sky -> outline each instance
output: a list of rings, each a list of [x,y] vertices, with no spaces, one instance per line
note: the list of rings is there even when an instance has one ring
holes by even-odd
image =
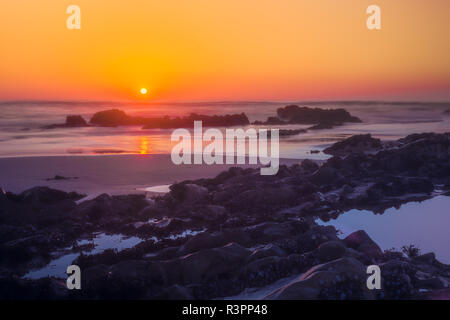
[[[332,100],[336,99],[417,100],[450,101],[450,1],[445,0],[172,0],[0,0],[0,100],[26,100],[30,99],[61,100],[65,99],[161,101],[235,100]],[[67,7],[73,3],[81,8],[81,30],[70,30],[66,27]],[[381,30],[368,30],[366,8],[374,3],[381,8]],[[148,94],[141,95],[140,88],[148,88]]]

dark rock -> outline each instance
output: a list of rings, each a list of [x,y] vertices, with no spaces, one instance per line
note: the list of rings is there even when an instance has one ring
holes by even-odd
[[[245,245],[250,244],[251,240],[249,236],[245,231],[237,229],[231,229],[213,233],[206,232],[198,234],[189,239],[184,245],[180,247],[178,251],[178,255],[184,255],[206,249],[216,248],[227,244],[233,242],[237,243],[241,245]]]
[[[291,283],[281,288],[276,290],[264,298],[265,299],[287,300],[298,299],[317,299],[322,288],[323,288],[335,285],[340,282],[350,279],[360,282],[360,287],[365,286],[364,282],[360,280],[365,278],[365,267],[358,260],[351,258],[341,258],[324,264],[318,265],[308,270],[297,280],[292,281]]]
[[[340,241],[327,241],[329,242],[322,243],[318,248],[318,256],[321,262],[326,262],[340,258],[345,255],[346,249],[346,248],[344,244]]]
[[[65,121],[66,126],[75,127],[81,127],[86,126],[88,125],[84,118],[82,116],[76,115],[70,115],[66,117],[66,123]]]
[[[383,148],[382,144],[380,139],[372,138],[370,134],[363,135],[355,135],[342,141],[338,142],[327,148],[322,151],[327,154],[336,155],[346,155],[352,153],[357,153],[372,152],[377,151]]]
[[[248,190],[235,194],[233,198],[225,204],[226,207],[234,211],[238,210],[256,211],[267,210],[268,206],[274,208],[281,207],[296,203],[298,199],[297,193],[294,187],[290,185],[282,185],[278,186],[267,186],[263,188]]]
[[[354,232],[348,236],[344,239],[344,243],[349,247],[354,249],[364,254],[369,261],[374,262],[381,260],[383,256],[383,253],[379,246],[369,237],[365,231],[361,230]]]
[[[126,260],[118,263],[110,267],[108,271],[113,277],[121,279],[125,281],[130,280],[138,280],[151,282],[155,281],[161,284],[165,282],[165,272],[158,264],[144,261],[142,260]]]
[[[411,280],[415,275],[415,271],[413,267],[406,261],[396,260],[392,260],[382,264],[380,266],[382,277],[382,288],[383,298],[388,299],[408,299],[412,297],[414,290]]]
[[[334,123],[339,122],[341,123],[346,122],[361,122],[361,120],[356,117],[350,115],[346,110],[342,109],[324,109],[316,108],[300,107],[296,105],[290,105],[283,108],[277,109],[277,114],[279,118],[286,121],[290,123],[309,124],[315,124],[323,122],[332,122]]]
[[[209,192],[207,188],[196,184],[175,184],[170,186],[170,191],[171,189],[170,195],[174,197],[178,201],[186,205],[193,205],[191,204],[202,202],[206,200]]]
[[[279,247],[273,244],[268,244],[260,248],[255,249],[251,255],[249,256],[248,261],[252,261],[260,259],[271,256],[275,256],[280,257],[287,255],[285,251]]]
[[[235,243],[231,243],[223,247],[199,251],[185,256],[176,261],[180,266],[181,270],[180,274],[183,280],[183,283],[200,283],[216,277],[221,274],[225,274],[230,273],[237,269],[250,253],[251,252]]]
[[[73,218],[79,220],[87,219],[92,222],[101,223],[113,223],[116,219],[119,226],[123,223],[122,219],[130,219],[134,216],[139,216],[139,213],[148,205],[144,195],[110,196],[107,194],[103,194],[91,200],[87,200],[79,204],[72,213]]]
[[[82,287],[89,286],[90,286],[95,283],[96,279],[107,277],[109,268],[107,265],[101,264],[97,264],[99,265],[92,266],[87,268],[83,270],[83,273],[81,278],[82,282]]]
[[[311,177],[310,179],[314,184],[318,185],[322,185],[327,183],[331,183],[336,181],[339,174],[339,171],[329,166],[323,165]]]
[[[279,135],[280,137],[296,135],[307,132],[307,130],[303,129],[283,129],[279,130]],[[271,131],[268,131],[269,137]]]
[[[178,285],[173,285],[167,288],[164,288],[162,292],[153,297],[151,297],[151,299],[160,300],[193,300],[194,298],[188,288]]]
[[[69,297],[67,287],[65,281],[53,278],[44,278],[36,280],[28,280],[13,278],[6,278],[0,277],[0,299],[5,300],[55,300],[66,299]]]
[[[45,179],[48,181],[52,181],[52,180],[56,181],[67,180],[78,179],[78,177],[68,177],[57,175],[56,174],[53,178],[49,178]]]
[[[33,187],[22,192],[19,196],[22,202],[26,203],[41,204],[53,204],[62,201],[67,200],[71,200],[75,201],[83,198],[85,196],[73,192],[69,193],[47,187]]]
[[[191,210],[190,211],[188,215],[189,217],[203,220],[208,221],[212,221],[219,222],[219,220],[221,220],[225,219],[227,215],[227,211],[223,206],[215,205],[206,205],[204,206],[196,206]]]
[[[319,167],[319,165],[315,162],[311,160],[307,159],[306,159],[301,162],[300,166],[305,172],[310,173],[315,172]]]
[[[450,288],[446,288],[444,289],[436,290],[429,292],[425,293],[424,295],[420,296],[421,299],[432,300],[446,300],[446,301],[450,300]]]
[[[67,128],[88,127],[89,126],[83,117],[78,115],[70,115],[66,117],[66,120],[64,124],[57,124],[49,125],[42,127],[45,129],[65,128]]]
[[[116,109],[108,110],[98,112],[94,114],[90,120],[90,123],[96,125],[108,127],[112,127],[124,125],[138,125],[142,124],[142,118],[136,118],[128,116],[124,111]]]
[[[300,107],[296,105],[289,105],[285,107],[277,109],[277,117],[269,117],[265,122],[255,121],[254,124],[261,125],[261,124],[268,125],[298,124],[319,124],[317,125],[308,129],[322,129],[325,127],[336,125],[340,125],[346,122],[362,122],[359,118],[350,115],[350,113],[344,109],[324,109],[318,108]]]
[[[424,254],[412,258],[412,261],[415,263],[422,263],[431,265],[436,261],[435,254],[432,252]]]
[[[194,121],[202,121],[202,125],[206,127],[211,126],[233,126],[240,125],[242,126],[250,124],[250,123],[247,117],[244,113],[240,114],[213,116],[201,115],[193,113],[188,116],[180,118],[181,117],[171,118],[167,116],[159,118],[149,118],[129,116],[124,111],[115,109],[98,112],[90,119],[90,123],[94,125],[112,127],[130,125],[143,125],[145,129],[160,128],[164,129],[186,127],[190,128],[194,126]]]
[[[277,117],[276,117],[270,116],[272,117],[268,117],[266,121],[254,121],[253,124],[256,125],[281,125],[286,124],[286,122],[282,120]]]
[[[336,126],[338,126],[342,125],[342,123],[332,122],[322,122],[320,123],[310,127],[308,127],[308,130],[319,130],[332,129]]]
[[[415,285],[416,288],[427,289],[444,289],[446,284],[439,278],[438,277],[434,277],[432,278],[424,279],[420,279],[416,280]]]

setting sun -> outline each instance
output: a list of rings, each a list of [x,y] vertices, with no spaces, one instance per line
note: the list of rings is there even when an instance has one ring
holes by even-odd
[[[147,94],[147,89],[145,88],[141,88],[140,91],[141,94],[143,95]]]

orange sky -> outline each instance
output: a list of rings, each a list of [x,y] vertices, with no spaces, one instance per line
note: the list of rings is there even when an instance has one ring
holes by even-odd
[[[0,99],[65,99],[130,100],[140,99],[139,88],[146,87],[151,92],[144,98],[150,101],[166,100],[245,100],[344,99],[392,99],[450,100],[450,0],[170,0],[0,0]],[[381,7],[382,31],[369,31],[366,27],[366,7],[371,4],[377,4]],[[75,3],[82,9],[82,30],[67,30],[66,25],[66,7]]]

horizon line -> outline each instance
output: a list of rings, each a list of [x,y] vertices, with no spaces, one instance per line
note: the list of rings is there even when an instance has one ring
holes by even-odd
[[[327,103],[344,104],[396,104],[400,105],[413,104],[450,104],[450,100],[435,101],[433,100],[396,100],[380,99],[382,100],[370,99],[365,100],[363,99],[341,99],[343,100],[336,99],[298,100],[294,99],[284,100],[242,100],[238,99],[234,100],[198,100],[176,101],[172,100],[150,101],[117,100],[67,99],[16,99],[10,99],[6,100],[0,100],[0,105],[16,104],[20,103],[25,104],[41,104],[45,103],[54,104],[78,104],[82,103],[89,104],[99,104],[103,103],[116,104],[134,104],[141,105],[164,104],[171,104],[175,105],[184,104],[228,104],[249,103],[260,104],[264,103],[269,104],[273,103],[280,104],[298,103],[299,104],[323,104]]]

